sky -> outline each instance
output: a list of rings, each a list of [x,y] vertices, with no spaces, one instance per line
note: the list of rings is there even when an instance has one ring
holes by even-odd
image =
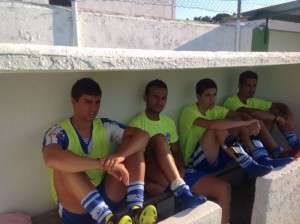
[[[176,18],[184,20],[188,19],[193,20],[194,17],[205,16],[209,16],[211,17],[219,13],[226,13],[231,14],[236,13],[237,9],[237,0],[176,0]],[[280,4],[293,1],[294,0],[242,0],[242,12],[243,12],[259,8],[268,7],[268,6]]]

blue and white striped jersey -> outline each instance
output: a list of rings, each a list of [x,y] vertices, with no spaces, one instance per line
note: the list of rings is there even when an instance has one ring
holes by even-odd
[[[58,125],[60,124],[56,124],[51,127],[51,128],[47,130],[44,136],[43,143],[43,148],[48,145],[53,144],[58,144],[63,148],[61,149],[67,150],[69,143],[69,141],[65,131]],[[121,143],[124,132],[126,126],[116,121],[111,120],[107,118],[101,118],[101,120],[105,129],[107,133],[108,139],[112,144],[119,144]],[[92,141],[88,138],[82,138],[79,134],[77,130],[76,131],[79,139],[83,149],[87,154],[91,148],[92,144]]]

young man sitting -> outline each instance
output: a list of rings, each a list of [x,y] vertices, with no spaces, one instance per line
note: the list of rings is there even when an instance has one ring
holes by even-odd
[[[206,201],[205,197],[193,195],[188,187],[180,175],[180,171],[182,174],[183,165],[179,147],[177,131],[174,121],[166,115],[162,115],[161,113],[166,104],[168,91],[167,86],[163,81],[156,79],[148,83],[145,89],[144,98],[146,105],[145,111],[140,113],[134,118],[131,121],[129,125],[132,127],[138,128],[147,132],[150,136],[150,140],[146,148],[145,158],[146,162],[146,183],[145,187],[147,192],[151,195],[159,195],[169,188],[174,194],[176,201],[176,205],[180,205],[180,208],[194,207]],[[176,159],[178,167],[177,169],[172,153]]]
[[[186,168],[185,179],[186,183],[190,186],[193,192],[212,198],[215,198],[217,202],[222,208],[222,223],[229,223],[230,203],[230,188],[227,183],[211,174],[225,167],[228,161],[233,159],[250,175],[255,177],[264,175],[270,172],[274,166],[279,166],[284,165],[288,162],[284,160],[273,160],[269,157],[259,139],[252,139],[251,136],[255,136],[259,134],[260,130],[260,122],[254,119],[246,121],[234,120],[239,114],[234,112],[230,112],[227,108],[221,106],[215,105],[217,90],[217,86],[213,80],[209,79],[202,79],[197,83],[196,88],[197,102],[191,105],[185,106],[181,112],[179,120],[179,131],[181,147],[183,151],[184,160]],[[231,133],[241,138],[243,142],[253,155],[254,159],[246,153],[241,145]]]
[[[52,194],[59,206],[59,214],[64,224],[94,224],[98,223],[107,224],[129,224],[133,223],[140,224],[151,224],[156,222],[157,216],[156,208],[152,205],[144,206],[144,179],[145,167],[143,153],[149,139],[147,134],[140,130],[131,128],[126,129],[119,123],[106,119],[95,118],[99,111],[102,92],[99,86],[93,79],[84,78],[77,81],[73,86],[71,92],[71,100],[73,108],[73,115],[50,128],[45,135],[43,145],[43,156],[46,164],[49,168]],[[121,215],[112,212],[117,212],[122,202],[126,202],[128,210],[127,214]],[[117,149],[113,151],[111,142],[118,143]]]
[[[239,89],[237,95],[232,96],[227,98],[225,102],[224,101],[224,106],[231,110],[243,112],[254,118],[258,119],[264,122],[267,128],[271,131],[272,127],[276,124],[281,132],[285,137],[288,143],[292,150],[291,155],[296,157],[300,156],[300,141],[298,136],[296,133],[296,123],[293,114],[287,105],[283,103],[274,102],[267,100],[254,97],[256,89],[258,77],[256,73],[252,71],[245,71],[240,74],[239,79]],[[277,145],[273,144],[269,147],[275,157],[279,156],[284,150],[283,148]]]

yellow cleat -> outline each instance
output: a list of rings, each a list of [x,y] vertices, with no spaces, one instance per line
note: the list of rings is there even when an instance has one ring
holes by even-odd
[[[144,208],[140,208],[132,209],[129,213],[133,221],[133,224],[155,224],[157,221],[157,211],[155,207],[155,206],[150,204],[150,205],[145,206]]]
[[[126,215],[118,216],[116,215],[112,215],[106,222],[105,224],[132,224],[133,222],[130,216]]]

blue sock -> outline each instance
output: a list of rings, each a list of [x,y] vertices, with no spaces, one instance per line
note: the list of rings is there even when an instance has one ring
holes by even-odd
[[[127,206],[130,210],[131,209],[135,207],[139,207],[141,208],[143,207],[144,199],[144,182],[142,181],[137,181],[130,183],[128,187],[127,188],[127,196],[126,198]]]
[[[266,149],[264,147],[262,143],[259,139],[252,139],[252,142],[253,144],[256,148],[252,151],[252,155],[255,161],[256,160],[259,164],[275,167],[273,168],[284,166],[293,161],[293,158],[291,157],[275,159],[270,158],[268,153]]]
[[[285,137],[289,145],[292,149],[299,149],[300,147],[300,141],[298,137],[294,131],[292,131],[287,133],[286,132]]]
[[[254,144],[255,149],[252,151],[251,151],[253,159],[255,159],[257,161],[259,159],[269,157],[269,155],[262,142],[257,138],[253,138],[251,139],[253,146]]]
[[[94,190],[90,192],[81,200],[81,204],[85,209],[92,217],[93,219],[97,221],[97,223],[101,223],[105,218],[107,216],[113,213],[110,210],[102,197],[97,190]]]

